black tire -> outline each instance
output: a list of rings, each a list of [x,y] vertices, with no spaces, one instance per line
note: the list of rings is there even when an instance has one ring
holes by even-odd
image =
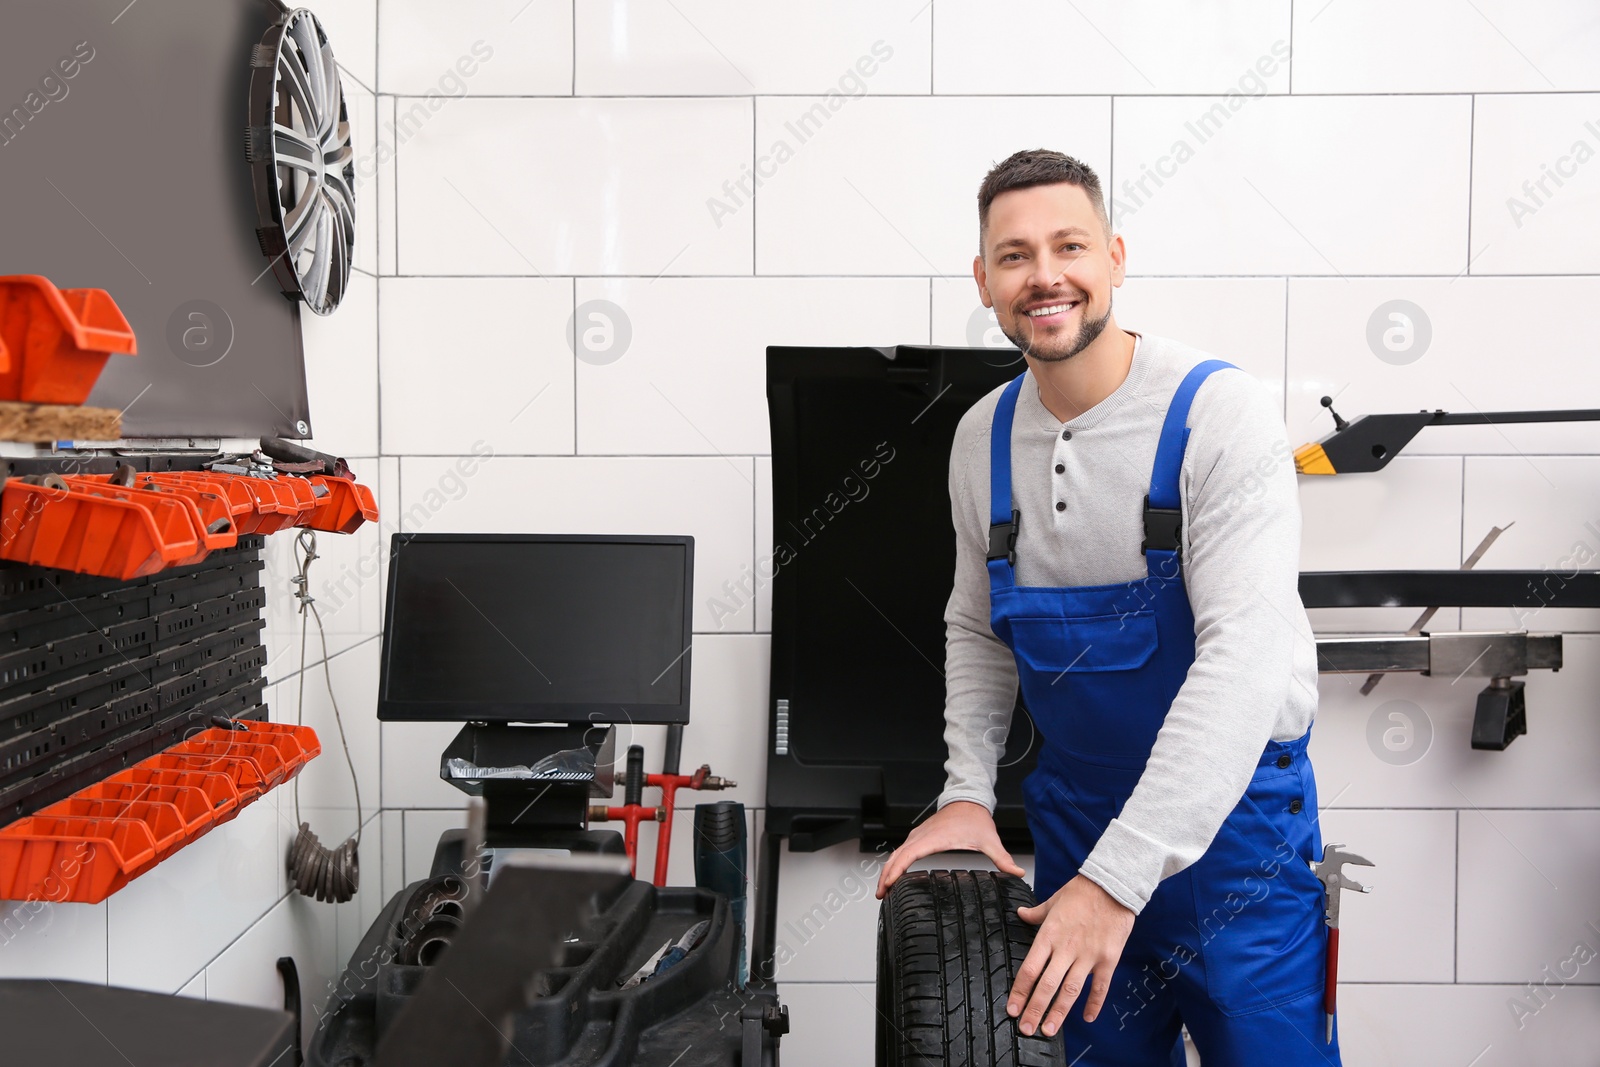
[[[1014,978],[1032,944],[1035,929],[1017,916],[1017,908],[1036,904],[1031,888],[1021,879],[991,871],[908,872],[896,882],[880,909],[877,990],[877,1067],[922,1067],[929,1064],[968,1067],[1057,1067],[1065,1062],[1061,1039],[1024,1036],[1004,1010]]]

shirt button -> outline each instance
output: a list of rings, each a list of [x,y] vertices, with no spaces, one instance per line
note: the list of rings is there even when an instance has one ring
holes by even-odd
[[[1299,798],[1291,801],[1288,807],[1290,814],[1299,814],[1303,807],[1302,801]]]
[[[1058,501],[1055,506],[1058,512],[1064,511],[1066,506],[1063,501]]]
[[[1288,768],[1291,764],[1291,757],[1286,754],[1278,756],[1277,765],[1280,768]]]
[[[1064,473],[1065,468],[1063,464],[1058,463],[1055,467],[1055,473],[1059,474]]]
[[[1062,437],[1063,440],[1070,440],[1072,436],[1072,432],[1069,430],[1063,430]]]

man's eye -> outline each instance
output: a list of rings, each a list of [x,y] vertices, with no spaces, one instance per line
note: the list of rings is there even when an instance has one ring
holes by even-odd
[[[1005,255],[1001,257],[1001,262],[1004,262],[1015,256],[1021,255],[1018,253],[1011,253]]]

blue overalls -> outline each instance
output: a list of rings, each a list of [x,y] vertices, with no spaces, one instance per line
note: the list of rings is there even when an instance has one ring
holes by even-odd
[[[1323,887],[1307,865],[1321,853],[1314,777],[1307,755],[1309,733],[1292,742],[1268,742],[1246,791],[1199,862],[1161,882],[1135,922],[1100,1014],[1092,1024],[1081,1019],[1087,989],[1062,1024],[1067,1060],[1080,1067],[1182,1063],[1179,1024],[1186,1024],[1206,1067],[1340,1063],[1337,1041],[1326,1045],[1322,999],[1326,946]],[[1195,658],[1194,620],[1179,566],[1180,469],[1189,432],[1185,422],[1195,393],[1208,374],[1233,365],[1209,359],[1187,374],[1170,402],[1158,443],[1146,509],[1146,578],[1130,582],[1070,587],[1018,586],[1015,581],[1015,521],[1011,491],[1010,430],[1024,375],[1008,384],[994,413],[991,452],[991,534],[989,560],[992,632],[1014,651],[1023,697],[1042,738],[1037,768],[1024,782],[1025,809],[1036,847],[1036,894],[1041,903],[1072,878],[1137,784],[1160,727]]]

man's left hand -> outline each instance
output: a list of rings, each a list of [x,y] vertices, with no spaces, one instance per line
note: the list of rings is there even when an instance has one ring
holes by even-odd
[[[1039,906],[1018,909],[1018,915],[1026,922],[1040,927],[1032,947],[1019,970],[1007,1004],[1008,1015],[1020,1018],[1021,1032],[1032,1036],[1043,1017],[1043,1033],[1049,1037],[1055,1034],[1092,973],[1092,983],[1084,1014],[1085,1021],[1094,1021],[1106,998],[1113,970],[1119,960],[1134,923],[1135,913],[1115,900],[1095,882],[1079,874]]]

